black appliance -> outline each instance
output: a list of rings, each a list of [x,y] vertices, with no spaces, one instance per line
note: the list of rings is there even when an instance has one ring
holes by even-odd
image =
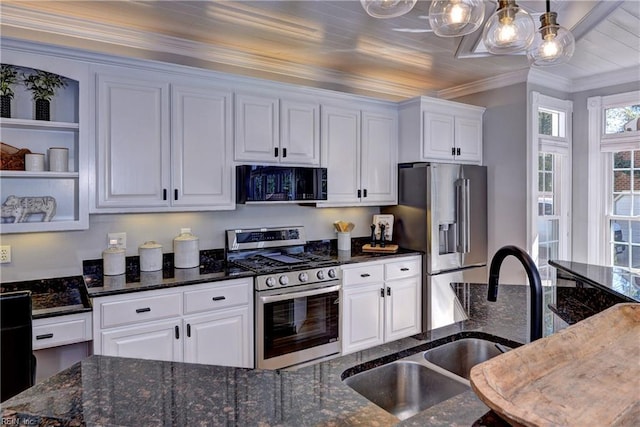
[[[32,304],[30,291],[0,293],[1,333],[1,376],[0,401],[4,401],[33,386],[35,382],[36,360],[32,352]]]
[[[236,169],[236,202],[240,204],[249,203],[284,202],[310,203],[327,200],[327,168],[303,167],[265,166],[255,165],[238,165]]]

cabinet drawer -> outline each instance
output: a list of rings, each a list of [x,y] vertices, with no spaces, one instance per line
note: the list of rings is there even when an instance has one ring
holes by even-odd
[[[92,336],[91,317],[91,313],[82,313],[82,314],[63,316],[58,316],[50,318],[36,319],[33,321],[32,344],[34,350],[76,343],[91,340]]]
[[[184,313],[188,314],[241,305],[249,305],[250,285],[248,281],[242,281],[234,284],[214,285],[208,288],[200,290],[188,291],[184,293]]]
[[[353,268],[343,269],[343,286],[347,286],[367,283],[382,282],[384,279],[384,268],[382,264],[369,264]]]
[[[402,260],[395,262],[387,263],[385,266],[385,280],[391,280],[415,276],[420,274],[421,270],[421,258],[409,258],[411,259]]]
[[[181,315],[181,294],[177,293],[141,298],[129,299],[121,301],[103,303],[100,307],[101,313],[101,328],[107,328],[139,322],[143,322],[173,317]]]

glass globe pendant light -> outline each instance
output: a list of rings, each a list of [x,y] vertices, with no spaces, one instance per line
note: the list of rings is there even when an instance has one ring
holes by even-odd
[[[483,42],[489,52],[495,54],[508,54],[523,51],[529,47],[533,40],[535,31],[535,26],[531,15],[517,5],[514,0],[498,0],[498,9],[487,21],[483,33]]]
[[[536,66],[548,66],[561,64],[567,62],[573,55],[575,48],[575,40],[571,32],[557,24],[557,12],[550,12],[550,1],[547,0],[547,12],[540,17],[541,25],[531,46],[528,48],[527,53],[531,65]]]
[[[415,6],[417,0],[360,0],[363,7],[368,14],[376,18],[383,18],[381,19],[397,17],[407,13]]]
[[[484,19],[485,5],[483,0],[433,0],[429,10],[429,18],[430,26],[436,35],[443,37],[452,37],[461,36],[472,33],[480,27]]]

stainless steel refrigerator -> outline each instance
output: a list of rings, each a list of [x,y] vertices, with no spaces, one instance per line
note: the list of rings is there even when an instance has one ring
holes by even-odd
[[[434,329],[466,318],[464,307],[457,299],[450,285],[453,282],[487,282],[487,172],[485,166],[434,163],[399,164],[398,176],[399,190],[397,206],[383,208],[381,212],[394,214],[393,240],[402,247],[423,251],[423,311],[422,327],[423,331]]]

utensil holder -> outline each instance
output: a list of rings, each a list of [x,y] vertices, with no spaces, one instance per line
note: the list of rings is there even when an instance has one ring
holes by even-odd
[[[337,235],[337,245],[338,251],[350,251],[351,249],[351,234],[348,232],[338,232]]]

